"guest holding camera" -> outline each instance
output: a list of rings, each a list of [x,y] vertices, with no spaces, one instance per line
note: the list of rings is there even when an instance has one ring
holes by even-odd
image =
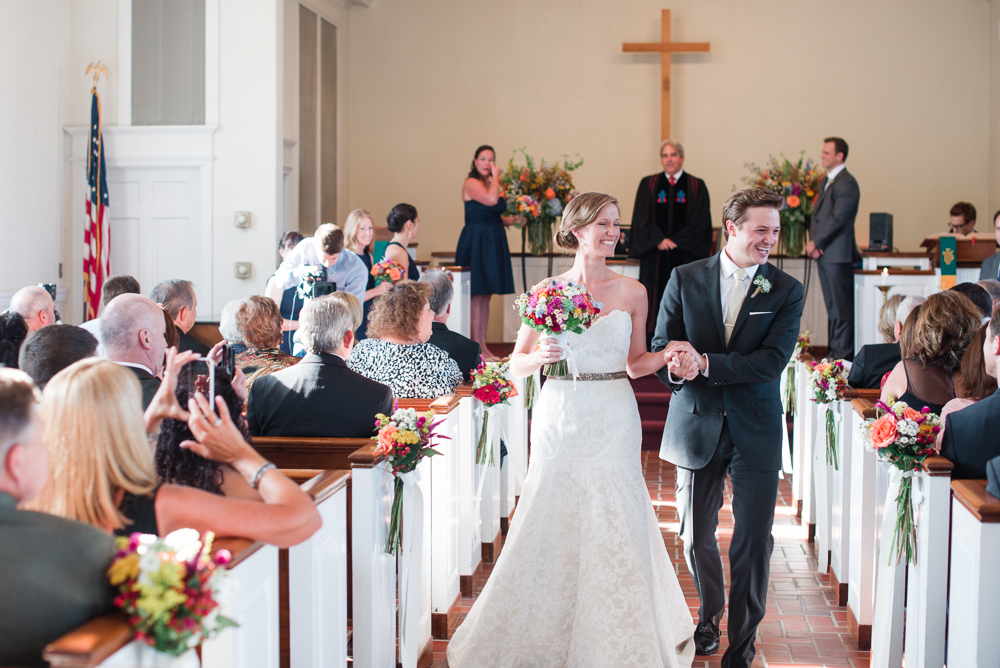
[[[356,345],[348,361],[349,368],[366,377],[388,386],[397,398],[436,398],[452,392],[462,381],[462,375],[457,364],[447,353],[428,342],[431,336],[434,312],[428,303],[433,291],[430,285],[414,281],[403,281],[387,291],[372,310],[368,331],[369,337]]]
[[[278,307],[273,300],[258,295],[254,295],[245,300],[240,306],[236,314],[237,327],[247,350],[236,355],[236,364],[242,371],[246,378],[246,386],[248,391],[255,380],[261,376],[286,368],[298,362],[298,358],[283,352],[279,348],[282,338],[282,318]]]
[[[345,247],[344,231],[332,223],[325,223],[318,228],[314,236],[302,240],[282,262],[272,277],[268,280],[264,295],[280,305],[283,291],[301,284],[307,275],[318,275],[325,278],[326,282],[336,283],[336,291],[350,292],[362,300],[366,291],[368,272],[363,261],[356,255]]]
[[[393,236],[385,250],[384,259],[394,261],[402,266],[406,271],[407,279],[415,281],[419,280],[420,274],[419,270],[411,259],[407,250],[410,243],[416,238],[420,223],[417,211],[414,206],[404,203],[400,203],[395,206],[387,216],[388,231],[393,232]]]
[[[385,293],[390,283],[384,282],[376,284],[375,278],[370,273],[374,263],[374,258],[370,248],[374,237],[374,227],[372,215],[363,209],[355,209],[347,217],[344,228],[346,248],[355,253],[364,263],[369,272],[367,285],[363,301],[363,320],[356,332],[357,339],[362,339],[366,337],[367,323],[370,311],[375,299]]]

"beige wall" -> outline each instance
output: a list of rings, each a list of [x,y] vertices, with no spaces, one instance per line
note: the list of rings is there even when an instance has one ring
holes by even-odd
[[[926,234],[944,228],[951,203],[965,198],[984,211],[1000,203],[1000,187],[988,188],[991,148],[1000,177],[1000,138],[990,144],[991,44],[996,52],[998,10],[985,0],[805,3],[798,1],[677,0],[671,3],[675,41],[711,41],[712,53],[676,56],[673,71],[673,135],[686,146],[688,169],[708,182],[715,220],[723,202],[746,173],[743,163],[764,161],[772,154],[819,156],[823,136],[838,133],[852,145],[847,167],[858,177],[862,195],[856,234],[866,240],[868,213],[887,210],[895,215],[897,247],[913,251]],[[454,247],[464,221],[459,191],[473,150],[479,143],[492,143],[504,161],[521,145],[538,158],[580,153],[587,162],[575,175],[580,190],[600,189],[621,197],[623,220],[630,219],[637,180],[658,168],[659,115],[658,56],[621,53],[621,42],[659,40],[660,0],[510,0],[490,3],[461,0],[379,0],[369,8],[352,9],[350,61],[350,207],[364,206],[381,218],[395,202],[408,201],[421,211],[420,257]]]

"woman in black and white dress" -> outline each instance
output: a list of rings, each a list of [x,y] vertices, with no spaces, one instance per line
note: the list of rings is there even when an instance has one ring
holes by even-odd
[[[457,364],[446,352],[427,342],[431,335],[434,313],[428,304],[432,289],[428,284],[411,281],[404,281],[390,289],[380,298],[371,311],[368,326],[368,338],[357,343],[347,364],[353,371],[390,387],[397,398],[436,398],[453,392],[462,381],[463,377]]]

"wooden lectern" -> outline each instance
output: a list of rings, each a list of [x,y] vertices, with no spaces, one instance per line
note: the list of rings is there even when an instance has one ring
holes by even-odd
[[[953,235],[956,239],[957,260],[959,268],[979,268],[984,260],[997,252],[997,247],[995,235],[986,233],[975,233],[968,235],[957,235],[937,234],[929,236],[922,241],[921,246],[927,248],[930,254],[935,268],[940,268],[940,237]]]

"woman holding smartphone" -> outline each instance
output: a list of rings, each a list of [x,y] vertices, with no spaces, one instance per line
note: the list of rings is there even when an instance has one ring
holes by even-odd
[[[487,348],[486,341],[491,296],[495,294],[513,294],[514,281],[505,227],[520,223],[520,217],[503,216],[507,203],[500,193],[500,168],[495,161],[495,152],[491,146],[483,145],[476,149],[469,173],[463,185],[462,194],[465,211],[465,225],[460,236],[456,252],[456,264],[471,267],[471,307],[470,312],[471,338],[480,344],[485,359],[494,361],[498,357]]]

